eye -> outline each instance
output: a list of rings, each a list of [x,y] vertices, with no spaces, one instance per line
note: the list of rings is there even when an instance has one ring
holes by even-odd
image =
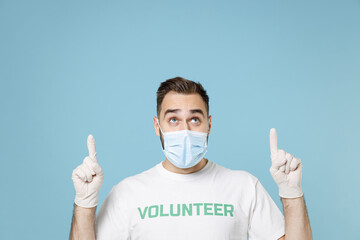
[[[192,118],[192,122],[195,123],[199,123],[199,119],[197,117],[193,117],[195,118]],[[194,120],[195,120],[195,121],[194,122]]]
[[[177,121],[175,117],[171,117],[173,118],[170,118],[169,122],[172,123],[176,123],[176,121]]]

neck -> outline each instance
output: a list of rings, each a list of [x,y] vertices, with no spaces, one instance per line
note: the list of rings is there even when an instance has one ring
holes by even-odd
[[[203,158],[199,163],[192,167],[188,168],[179,168],[175,166],[167,159],[166,160],[162,162],[163,167],[168,170],[175,173],[183,174],[187,174],[196,172],[200,170],[204,167],[205,167],[209,159]]]

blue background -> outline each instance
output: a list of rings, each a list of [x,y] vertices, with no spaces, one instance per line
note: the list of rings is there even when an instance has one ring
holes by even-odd
[[[178,75],[202,83],[210,96],[210,113],[213,119],[207,158],[228,168],[246,170],[258,177],[278,206],[282,208],[276,185],[270,175],[269,131],[272,126],[278,130],[279,147],[302,159],[304,167],[302,183],[313,232],[314,239],[359,239],[359,208],[360,86],[360,1],[341,0],[305,1],[120,1],[45,1],[0,1],[0,98],[1,200],[0,239],[67,239],[69,234],[75,193],[71,177],[72,171],[87,155],[86,139],[90,132],[95,138],[99,162],[103,169],[105,177],[100,196],[101,204],[112,187],[123,179],[148,169],[164,159],[159,140],[154,131],[152,118],[156,113],[155,94],[160,82]]]

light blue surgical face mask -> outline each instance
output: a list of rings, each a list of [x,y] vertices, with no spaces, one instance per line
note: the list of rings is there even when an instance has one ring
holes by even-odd
[[[164,133],[161,128],[158,120],[157,119],[160,130],[164,137],[164,147],[163,151],[167,159],[178,168],[189,168],[194,166],[202,160],[207,151],[207,139],[208,133],[200,132],[196,131],[186,130],[167,132]]]

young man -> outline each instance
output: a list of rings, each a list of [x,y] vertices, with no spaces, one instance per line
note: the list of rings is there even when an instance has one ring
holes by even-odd
[[[278,186],[284,209],[285,218],[257,178],[245,171],[227,169],[205,158],[211,126],[211,117],[209,113],[209,98],[200,83],[177,77],[161,83],[157,93],[157,115],[154,119],[155,132],[159,136],[166,159],[153,167],[139,174],[126,178],[112,188],[95,218],[95,210],[98,203],[98,195],[103,179],[103,173],[97,161],[94,138],[89,134],[88,141],[89,156],[73,172],[73,181],[76,192],[74,213],[70,239],[95,239],[144,240],[167,240],[171,239],[182,240],[224,240],[237,239],[264,240],[280,239],[292,240],[299,239],[304,240],[313,239],[301,188],[302,163],[299,159],[277,148],[277,137],[275,129],[270,129],[270,146],[272,163],[270,172]]]

